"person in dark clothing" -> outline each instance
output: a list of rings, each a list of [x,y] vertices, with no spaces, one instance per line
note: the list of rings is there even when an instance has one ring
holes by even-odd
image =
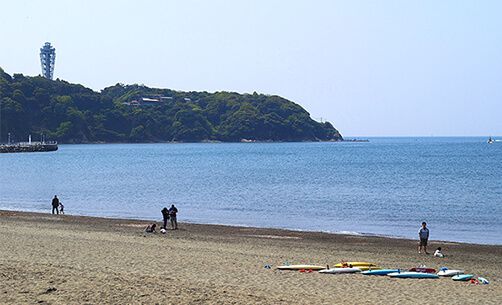
[[[173,230],[177,230],[178,228],[177,219],[177,215],[178,209],[173,205],[170,207],[169,212],[170,220]]]
[[[58,198],[56,194],[52,200],[52,214],[55,214],[55,210],[57,214],[59,214],[59,210],[58,208],[60,203]]]
[[[161,211],[163,218],[163,226],[162,228],[166,230],[167,230],[167,221],[168,221],[170,216],[169,213],[169,209],[168,211],[167,207],[164,207]]]
[[[146,233],[156,233],[156,224],[154,224],[156,223],[152,224],[146,227],[145,230]]]
[[[418,253],[420,254],[423,247],[425,253],[428,254],[429,254],[427,251],[427,245],[429,237],[429,230],[426,225],[427,225],[426,222],[422,222],[422,226],[419,231],[419,242]]]

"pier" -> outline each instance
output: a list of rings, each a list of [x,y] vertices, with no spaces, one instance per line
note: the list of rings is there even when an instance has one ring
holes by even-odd
[[[57,142],[34,142],[30,143],[22,143],[4,144],[0,144],[0,153],[9,153],[30,152],[45,152],[56,151],[58,150],[58,146]]]

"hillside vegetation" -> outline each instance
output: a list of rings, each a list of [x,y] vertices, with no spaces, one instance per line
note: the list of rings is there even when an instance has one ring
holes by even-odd
[[[0,131],[1,141],[6,141],[8,132],[17,141],[23,140],[31,133],[36,140],[43,134],[45,138],[67,143],[114,142],[154,142],[177,141],[184,142],[217,141],[233,142],[242,140],[271,141],[317,141],[342,140],[340,133],[328,122],[320,123],[311,119],[309,113],[299,105],[279,96],[259,94],[240,94],[232,92],[184,92],[167,89],[149,88],[145,86],[117,84],[97,92],[78,84],[72,84],[62,80],[50,80],[40,77],[30,77],[19,74],[9,75],[0,68]],[[135,103],[143,98],[152,99],[158,98],[158,102],[147,104]]]

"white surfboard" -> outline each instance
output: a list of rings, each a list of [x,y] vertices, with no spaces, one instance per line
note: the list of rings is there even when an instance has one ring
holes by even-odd
[[[426,279],[436,279],[440,277],[437,274],[431,273],[413,272],[410,271],[406,272],[401,272],[391,273],[387,275],[394,278],[407,278]]]
[[[441,270],[436,274],[439,276],[450,277],[461,274],[464,274],[464,271],[462,270],[447,269],[445,270]]]
[[[304,264],[300,264],[298,265],[290,265],[278,266],[277,269],[282,270],[319,270],[327,268],[325,266],[313,265]]]
[[[361,272],[361,269],[356,267],[351,267],[353,268],[348,267],[346,268],[333,268],[320,270],[319,273],[332,274],[337,274],[350,273],[354,273]]]

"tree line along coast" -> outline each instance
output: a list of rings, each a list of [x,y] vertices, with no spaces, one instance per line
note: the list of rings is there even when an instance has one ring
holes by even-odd
[[[39,76],[31,77],[20,74],[9,75],[0,68],[0,142],[5,142],[9,133],[14,140],[24,139],[30,134],[63,143],[82,143],[175,142],[196,142],[211,141],[234,142],[273,141],[340,141],[344,138],[330,122],[318,122],[312,119],[309,113],[298,104],[276,95],[254,94],[241,94],[233,92],[185,92],[168,89],[151,88],[141,85],[131,85],[117,84],[97,92],[78,84],[72,84],[62,80],[50,80]]]

